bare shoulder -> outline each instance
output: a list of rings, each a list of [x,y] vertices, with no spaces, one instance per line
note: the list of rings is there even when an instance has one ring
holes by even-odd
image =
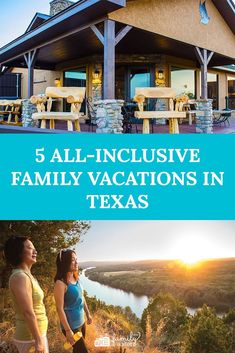
[[[13,274],[10,280],[12,282],[10,283],[17,282],[23,281],[22,282],[30,281],[30,280],[26,273],[22,272],[18,272],[18,273]]]
[[[19,273],[14,274],[10,280],[10,288],[14,290],[15,289],[19,289],[19,288],[31,286],[30,280],[28,276],[24,273],[23,272],[19,272]]]
[[[64,282],[60,280],[56,280],[54,288],[57,289],[64,289],[64,291],[67,287],[67,286]]]

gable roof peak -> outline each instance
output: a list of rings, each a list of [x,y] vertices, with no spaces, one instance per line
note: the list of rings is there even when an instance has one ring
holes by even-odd
[[[44,22],[50,18],[51,16],[49,15],[37,12],[34,16],[30,23],[25,32],[26,33],[34,29],[39,26]]]

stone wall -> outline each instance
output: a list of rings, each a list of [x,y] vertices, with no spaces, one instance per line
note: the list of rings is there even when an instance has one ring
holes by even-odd
[[[38,111],[35,105],[31,103],[29,99],[24,99],[22,103],[22,121],[23,127],[36,127],[38,126],[38,122],[32,120],[32,114]]]
[[[121,113],[121,108],[124,102],[123,100],[118,100],[112,99],[114,100],[101,100],[94,102],[94,109],[96,113],[96,119],[97,127],[96,132],[99,133],[122,133],[123,129],[123,116]]]
[[[50,16],[53,16],[57,14],[67,8],[73,4],[74,4],[74,2],[67,0],[54,0],[50,2]]]
[[[200,99],[196,100],[196,108],[199,112],[196,113],[196,132],[199,133],[204,133],[209,134],[213,133],[213,121],[212,104],[213,100],[211,99]]]

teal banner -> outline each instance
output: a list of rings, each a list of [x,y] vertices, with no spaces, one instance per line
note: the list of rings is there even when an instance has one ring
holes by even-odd
[[[127,135],[71,134],[52,135],[30,134],[1,134],[0,139],[0,180],[1,220],[33,220],[76,220],[128,220],[187,220],[191,219],[206,220],[235,220],[235,169],[234,164],[235,139],[233,135]]]

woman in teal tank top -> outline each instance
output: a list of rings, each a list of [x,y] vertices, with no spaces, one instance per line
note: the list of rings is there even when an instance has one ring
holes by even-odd
[[[48,353],[47,330],[48,322],[45,309],[43,302],[44,294],[37,281],[31,273],[31,268],[37,259],[37,253],[32,242],[27,237],[19,236],[8,238],[4,248],[4,252],[6,260],[13,268],[13,270],[9,280],[9,286],[15,308],[16,317],[16,329],[13,341],[19,352],[20,353],[28,353],[31,351],[37,353]]]
[[[92,323],[92,319],[83,294],[83,289],[78,276],[78,267],[76,254],[73,250],[67,249],[60,252],[57,257],[57,272],[55,278],[55,287],[54,292],[57,310],[62,327],[62,331],[66,337],[67,341],[73,346],[73,353],[88,353],[85,341],[85,313],[86,315],[88,324]],[[78,331],[82,332],[82,337],[75,343],[73,336]]]

